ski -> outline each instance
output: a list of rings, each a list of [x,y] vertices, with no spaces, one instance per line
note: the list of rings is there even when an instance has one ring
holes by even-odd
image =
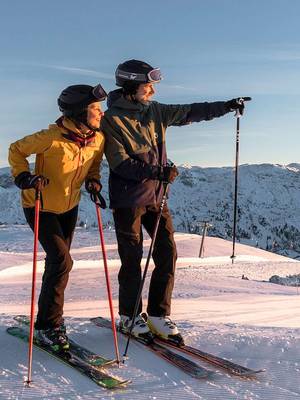
[[[39,343],[34,336],[34,344],[36,347],[76,370],[89,378],[98,385],[106,389],[112,389],[125,386],[131,381],[127,380],[123,380],[117,377],[111,375],[95,367],[84,361],[79,357],[72,353],[68,351],[59,353],[52,350],[51,347],[45,346]],[[28,343],[29,337],[29,332],[21,327],[14,326],[7,328],[7,333],[24,341]]]
[[[111,360],[104,358],[104,357],[94,353],[82,346],[77,343],[73,340],[69,338],[69,342],[70,346],[69,353],[79,358],[95,367],[106,367],[113,366],[116,362],[116,360]],[[23,325],[28,326],[30,322],[28,317],[25,315],[18,315],[14,317],[14,320]]]
[[[174,340],[168,339],[170,340],[163,339],[157,336],[155,336],[154,342],[157,343],[162,344],[180,351],[184,353],[192,356],[200,360],[221,368],[225,370],[230,374],[242,377],[253,377],[259,373],[266,371],[264,369],[254,370],[240,365],[220,357],[193,347],[188,345],[185,345],[183,339],[180,334],[181,339],[179,342]],[[143,312],[143,318],[147,321],[147,314]]]
[[[163,344],[171,348],[178,350],[183,353],[188,354],[200,360],[221,368],[225,370],[229,373],[236,376],[245,377],[252,377],[262,372],[265,372],[265,369],[254,370],[240,365],[215,355],[208,353],[196,348],[186,345],[177,346],[177,345],[169,341],[155,337],[154,342],[159,344]]]
[[[144,345],[150,350],[160,357],[182,370],[186,373],[194,378],[199,379],[210,377],[213,373],[213,372],[205,368],[178,354],[163,346],[156,342],[146,343],[137,339],[138,338],[133,337],[135,340]],[[107,328],[111,329],[111,322],[107,319],[100,317],[97,317],[89,319],[97,326]]]

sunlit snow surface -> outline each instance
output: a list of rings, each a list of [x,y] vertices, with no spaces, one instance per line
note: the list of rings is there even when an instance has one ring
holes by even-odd
[[[266,373],[260,375],[257,380],[245,380],[233,377],[220,370],[213,377],[200,381],[192,378],[158,358],[138,344],[132,343],[129,350],[130,357],[125,368],[111,370],[117,375],[132,379],[133,383],[127,389],[108,391],[100,388],[83,376],[38,350],[34,350],[33,367],[34,388],[25,388],[22,381],[27,372],[27,346],[22,342],[8,335],[5,331],[6,326],[13,324],[12,314],[29,313],[32,261],[32,234],[27,227],[1,226],[0,231],[0,395],[0,399],[139,399],[177,399],[248,399],[300,399],[300,289],[267,283],[272,275],[286,276],[300,273],[300,263],[251,247],[237,245],[237,257],[233,266],[231,262],[231,243],[217,238],[206,238],[204,259],[198,259],[200,236],[185,234],[175,234],[179,255],[172,311],[172,316],[177,322],[188,344],[233,360],[251,368],[266,368]],[[78,229],[75,234],[73,249],[74,264],[65,298],[65,314],[69,335],[90,349],[110,357],[114,356],[111,331],[94,327],[89,321],[89,317],[100,315],[109,316],[103,267],[97,230]],[[112,288],[117,314],[117,272],[120,264],[113,230],[105,232]],[[40,283],[44,255],[41,251],[39,255],[38,290]],[[120,349],[122,355],[124,350],[124,339],[120,337]],[[147,254],[150,241],[146,241],[144,258]],[[144,299],[145,304],[148,284],[147,280]]]

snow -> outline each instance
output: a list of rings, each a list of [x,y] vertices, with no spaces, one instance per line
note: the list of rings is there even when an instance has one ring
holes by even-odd
[[[132,342],[129,349],[129,359],[124,367],[110,369],[114,374],[133,381],[127,388],[110,391],[101,388],[82,375],[38,350],[33,351],[33,388],[26,388],[23,383],[27,370],[27,345],[5,332],[6,327],[14,324],[13,315],[29,312],[30,302],[32,258],[32,232],[25,226],[0,226],[0,340],[1,352],[0,375],[0,399],[111,399],[118,400],[149,399],[153,400],[218,399],[277,400],[300,399],[300,316],[299,287],[271,284],[268,279],[273,275],[284,276],[300,274],[300,263],[289,258],[237,243],[236,250],[237,256],[233,265],[230,256],[232,251],[230,242],[219,238],[206,237],[204,258],[198,258],[201,239],[198,235],[179,233],[175,236],[179,255],[172,307],[172,316],[177,322],[188,344],[216,354],[254,369],[265,368],[266,372],[255,379],[244,379],[233,377],[206,364],[205,366],[216,372],[212,377],[201,380],[194,379],[147,351],[142,345]],[[97,230],[78,228],[75,234],[72,252],[74,263],[65,297],[65,314],[69,336],[94,351],[109,357],[114,357],[112,331],[98,328],[89,322],[89,318],[98,315],[109,316],[103,267]],[[120,264],[113,230],[105,230],[109,268],[116,315],[117,311],[117,273]],[[39,289],[43,267],[43,253],[40,249],[37,278]],[[120,350],[123,355],[125,340],[120,336]],[[148,238],[145,242],[144,258],[150,243]],[[145,305],[149,278],[143,295]]]

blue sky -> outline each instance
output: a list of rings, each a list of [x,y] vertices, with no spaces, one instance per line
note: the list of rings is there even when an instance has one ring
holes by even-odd
[[[282,163],[299,162],[300,135],[299,128],[300,90],[300,31],[299,26],[300,4],[299,0],[253,0],[249,1],[233,0],[166,0],[138,1],[66,0],[62,1],[26,0],[2,0],[0,20],[0,97],[1,113],[0,136],[0,166],[7,166],[7,150],[10,143],[26,135],[47,127],[59,116],[56,100],[62,89],[70,84],[85,83],[94,85],[100,82],[108,90],[114,89],[114,70],[119,63],[132,58],[141,59],[161,68],[164,78],[163,82],[157,85],[156,100],[170,104],[225,100],[240,96],[250,96],[254,98],[241,121],[241,163]],[[181,128],[169,128],[167,138],[169,158],[179,164],[185,163],[204,166],[228,166],[234,163],[235,137],[235,119],[231,113],[221,118]]]

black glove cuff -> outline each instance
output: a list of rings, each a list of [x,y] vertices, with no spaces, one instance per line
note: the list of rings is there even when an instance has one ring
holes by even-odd
[[[23,189],[25,182],[32,176],[30,172],[28,171],[24,171],[15,177],[15,178],[14,182],[17,187],[21,189]]]

